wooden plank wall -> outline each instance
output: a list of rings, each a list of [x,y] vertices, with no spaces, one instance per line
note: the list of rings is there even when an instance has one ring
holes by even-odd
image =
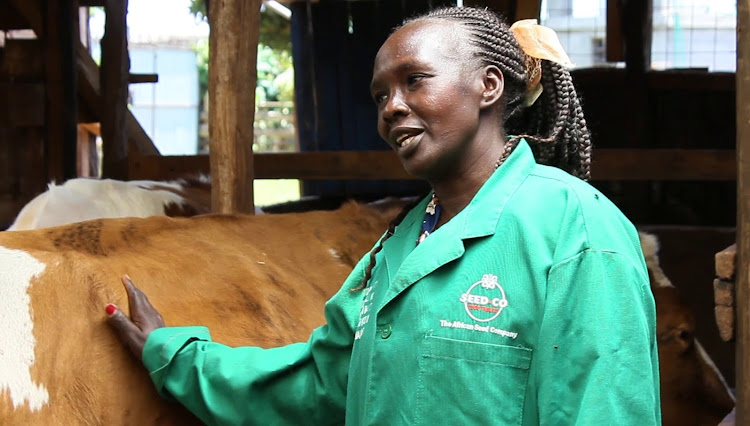
[[[727,154],[733,153],[735,134],[734,73],[681,72],[647,72],[648,91],[646,96],[649,100],[646,109],[637,113],[648,118],[642,131],[634,131],[643,120],[634,121],[628,105],[625,101],[630,88],[623,70],[611,69],[587,69],[574,72],[574,82],[581,97],[586,118],[593,135],[594,151],[593,173],[596,179],[597,169],[610,166],[597,160],[596,149],[711,149]],[[617,180],[593,183],[616,203],[635,223],[722,226],[735,226],[735,185],[732,174],[727,181],[708,181],[704,178],[679,181],[666,181],[655,178],[638,182]],[[660,165],[652,160],[659,151],[645,151],[641,160],[622,164],[635,176],[649,169],[651,176],[658,176],[660,167],[665,174],[673,171],[672,165]],[[693,163],[694,167],[705,165],[707,170],[714,169],[736,174],[733,160],[710,165],[702,163]]]
[[[11,222],[22,206],[36,194],[44,190],[48,177],[48,166],[46,162],[45,147],[47,118],[46,114],[45,65],[44,47],[40,40],[7,40],[0,56],[0,230]]]

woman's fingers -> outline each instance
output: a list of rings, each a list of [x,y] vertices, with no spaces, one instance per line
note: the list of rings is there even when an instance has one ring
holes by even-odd
[[[123,275],[122,280],[127,292],[130,306],[130,315],[133,322],[145,332],[149,333],[155,329],[166,326],[160,314],[153,306],[146,295],[134,285],[128,275]]]
[[[110,304],[105,308],[108,315],[107,322],[122,336],[136,332],[140,330],[122,311],[113,304]]]
[[[166,326],[161,316],[151,304],[146,295],[134,285],[128,275],[122,275],[122,281],[127,294],[130,311],[130,317],[121,310],[112,304],[107,305],[106,310],[108,316],[107,321],[110,325],[117,333],[121,341],[129,348],[139,361],[142,356],[142,351],[146,340],[151,332],[157,328]]]
[[[131,317],[134,312],[138,310],[139,306],[138,307],[140,296],[144,294],[137,289],[128,275],[124,274],[121,278],[123,284],[125,288],[127,294],[130,307],[130,311]]]
[[[143,346],[140,342],[146,340],[142,337],[143,332],[137,325],[133,323],[129,317],[113,304],[110,304],[105,308],[108,315],[107,320],[108,324],[114,329],[123,343],[130,348],[134,355],[140,360],[141,358],[141,351]]]

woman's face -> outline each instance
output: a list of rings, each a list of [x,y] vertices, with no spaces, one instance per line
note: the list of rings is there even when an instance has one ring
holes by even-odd
[[[480,119],[480,106],[483,94],[482,67],[470,54],[470,44],[466,32],[459,24],[448,21],[415,21],[403,27],[389,37],[376,56],[371,87],[371,94],[378,108],[378,133],[395,150],[407,172],[414,176],[429,180],[440,179],[448,173],[455,173],[471,166],[478,152],[487,152],[475,148]]]

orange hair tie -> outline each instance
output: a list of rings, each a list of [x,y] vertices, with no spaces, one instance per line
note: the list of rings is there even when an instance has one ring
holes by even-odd
[[[541,65],[541,60],[549,60],[570,68],[573,64],[561,44],[554,30],[538,24],[535,19],[527,19],[516,22],[509,28],[525,55],[525,64],[528,78],[524,105],[531,106],[542,93],[541,76],[542,72]]]

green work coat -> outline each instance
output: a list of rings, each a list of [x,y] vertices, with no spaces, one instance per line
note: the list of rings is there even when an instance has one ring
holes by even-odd
[[[636,230],[623,214],[592,186],[555,168],[537,165],[528,145],[523,140],[503,165],[490,177],[466,208],[416,246],[428,197],[407,215],[380,252],[367,289],[349,292],[360,284],[368,261],[364,256],[339,291],[325,306],[327,324],[315,330],[307,342],[271,349],[251,347],[232,348],[210,341],[208,330],[201,327],[162,328],[150,334],[143,350],[143,361],[160,393],[178,400],[208,424],[364,424],[631,425],[660,425],[659,386],[654,302]]]

